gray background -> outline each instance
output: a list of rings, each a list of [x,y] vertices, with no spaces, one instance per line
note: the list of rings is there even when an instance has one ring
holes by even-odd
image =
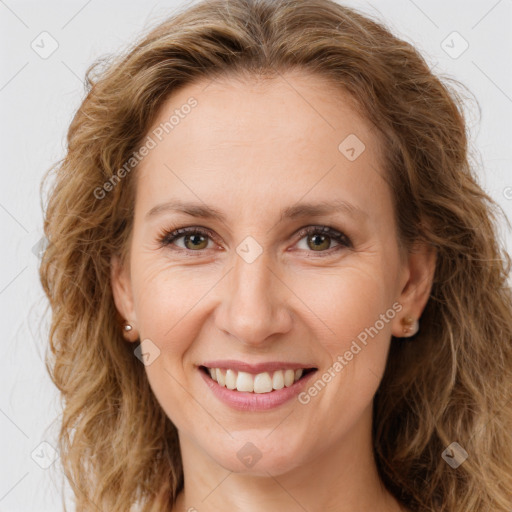
[[[97,57],[120,49],[146,28],[156,23],[184,3],[175,1],[147,2],[129,0],[49,1],[0,0],[0,105],[1,155],[0,222],[2,237],[0,253],[0,315],[2,328],[0,369],[3,383],[0,404],[0,512],[61,511],[60,469],[52,451],[59,421],[59,396],[48,378],[43,362],[48,324],[45,301],[38,279],[37,242],[42,238],[42,215],[38,187],[43,172],[64,155],[66,129],[84,94],[83,81],[85,69]],[[481,182],[486,191],[502,205],[508,217],[512,219],[512,191],[510,123],[512,109],[511,34],[512,0],[450,1],[402,0],[346,1],[345,2],[384,21],[393,31],[419,48],[435,71],[461,80],[475,96],[468,99],[467,108],[475,161],[481,169]],[[512,246],[512,235],[502,222],[500,231],[510,253]],[[58,48],[48,56],[52,44],[58,44]]]

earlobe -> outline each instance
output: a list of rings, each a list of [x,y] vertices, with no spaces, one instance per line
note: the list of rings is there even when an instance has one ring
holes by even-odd
[[[408,278],[401,292],[399,300],[403,307],[401,316],[397,317],[393,325],[392,334],[396,337],[410,337],[417,333],[419,329],[419,320],[424,309],[429,299],[434,279],[437,257],[437,252],[435,248],[425,243],[415,245],[413,249],[408,253],[407,264]]]
[[[124,338],[129,341],[136,341],[138,338],[136,326],[135,327],[136,319],[130,277],[127,269],[121,265],[118,255],[111,258],[111,281],[112,293],[117,311],[124,320],[120,326]]]

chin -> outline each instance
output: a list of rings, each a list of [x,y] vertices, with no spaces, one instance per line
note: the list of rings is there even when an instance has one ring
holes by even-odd
[[[289,436],[287,442],[278,438],[272,439],[265,439],[269,431],[264,431],[258,436],[237,436],[237,439],[218,445],[219,449],[209,453],[211,458],[218,464],[227,470],[236,473],[257,476],[275,476],[289,472],[300,464],[304,455],[303,443],[298,443],[297,447],[291,445]],[[207,451],[212,450],[209,445]]]

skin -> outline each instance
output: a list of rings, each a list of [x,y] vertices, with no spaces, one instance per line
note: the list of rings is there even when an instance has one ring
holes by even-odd
[[[403,336],[401,320],[406,314],[419,319],[429,297],[436,256],[423,245],[406,254],[397,241],[391,190],[383,176],[381,143],[374,127],[357,113],[347,96],[318,78],[298,71],[267,81],[227,79],[190,84],[167,99],[148,134],[193,95],[199,103],[145,158],[137,169],[137,189],[129,259],[123,267],[115,257],[112,262],[112,284],[116,307],[134,328],[126,337],[129,342],[148,339],[161,350],[159,356],[145,368],[151,387],[162,407],[178,429],[186,484],[172,511],[285,511],[389,512],[403,510],[379,480],[371,445],[372,403],[383,374],[392,335]],[[276,361],[300,361],[325,372],[367,326],[371,326],[397,302],[403,307],[307,405],[294,399],[270,411],[240,412],[220,402],[206,386],[196,366],[210,359],[237,359],[249,362]],[[280,220],[280,209],[302,202],[316,202],[341,198],[364,212],[356,218],[341,210],[328,215]],[[167,211],[146,219],[147,211],[172,199],[205,203],[223,212],[226,222]],[[183,237],[164,247],[158,245],[159,232],[190,226],[205,227],[213,233],[197,248]],[[349,237],[354,246],[348,248],[331,238],[315,250],[316,235],[296,236],[301,227],[327,225]],[[350,133],[365,143],[365,150],[351,162],[337,148]],[[250,264],[235,251],[247,235],[256,239],[263,253]],[[249,469],[238,459],[237,453],[248,441],[256,446],[262,458]]]

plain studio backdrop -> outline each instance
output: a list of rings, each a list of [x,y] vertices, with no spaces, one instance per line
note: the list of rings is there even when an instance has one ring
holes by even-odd
[[[62,510],[60,482],[61,474],[55,440],[60,417],[59,397],[48,376],[43,362],[47,340],[48,316],[44,316],[46,303],[38,278],[38,251],[43,233],[39,186],[43,174],[51,165],[64,156],[66,131],[74,113],[84,96],[83,78],[86,69],[97,57],[120,50],[140,33],[185,4],[181,0],[155,1],[114,0],[107,3],[96,0],[64,1],[48,0],[44,1],[0,0],[0,105],[1,155],[0,222],[2,237],[0,253],[0,294],[2,391],[0,402],[0,512],[38,512]],[[473,157],[478,167],[483,187],[504,209],[508,217],[512,219],[512,146],[511,142],[512,84],[510,56],[512,52],[512,0],[376,0],[369,2],[360,0],[343,2],[384,22],[393,32],[416,46],[436,73],[456,78],[466,85],[472,94],[467,103]],[[511,253],[512,235],[502,221],[501,235]],[[66,487],[65,494],[69,503],[69,491]]]

